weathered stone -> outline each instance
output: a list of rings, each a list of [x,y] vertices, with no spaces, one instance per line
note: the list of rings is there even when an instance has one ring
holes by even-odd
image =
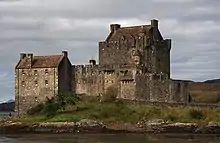
[[[71,81],[72,73],[71,68],[71,64],[67,56],[67,52],[63,51],[63,55],[41,56],[35,56],[32,54],[23,54],[20,60],[16,66],[15,73],[15,111],[17,116],[24,115],[29,109],[46,100],[46,98],[51,98],[59,93],[72,91]],[[30,56],[27,55],[32,55]]]

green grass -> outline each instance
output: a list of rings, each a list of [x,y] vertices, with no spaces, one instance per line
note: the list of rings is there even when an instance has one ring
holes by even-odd
[[[55,116],[51,118],[41,115],[27,117],[15,120],[15,121],[26,122],[67,122],[65,121],[72,122],[79,121],[82,119],[92,119],[100,121],[107,123],[112,122],[118,122],[135,123],[142,120],[161,119],[167,120],[171,122],[220,122],[220,108],[216,108],[212,109],[213,108],[185,107],[161,107],[142,105],[135,105],[127,103],[119,102],[108,102],[102,103],[95,101],[86,101],[77,103],[78,111],[76,106],[70,106],[64,111],[59,111]]]

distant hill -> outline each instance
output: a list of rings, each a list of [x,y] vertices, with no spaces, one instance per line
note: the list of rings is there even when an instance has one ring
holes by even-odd
[[[16,102],[12,99],[10,100],[9,100],[6,102],[4,103],[7,103]]]
[[[0,112],[9,112],[14,111],[14,108],[15,104],[14,100],[10,100],[4,103],[1,103],[0,106]]]
[[[207,83],[220,83],[220,79],[213,79],[211,80],[207,80],[203,82]]]

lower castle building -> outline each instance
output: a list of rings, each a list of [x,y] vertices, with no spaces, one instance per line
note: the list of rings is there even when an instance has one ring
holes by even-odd
[[[20,59],[15,68],[15,108],[17,116],[25,114],[27,110],[39,103],[45,101],[46,98],[50,98],[60,93],[67,92],[75,92],[78,94],[84,94],[92,96],[102,96],[110,88],[115,90],[118,98],[149,101],[156,102],[179,102],[184,103],[189,102],[190,99],[188,87],[189,81],[173,80],[170,77],[170,61],[171,39],[164,39],[158,28],[158,20],[153,19],[149,25],[144,25],[128,27],[122,27],[118,24],[110,24],[110,32],[104,41],[99,42],[99,63],[98,65],[94,59],[89,60],[89,65],[72,65],[68,57],[67,51],[63,51],[61,55],[38,56],[34,56],[32,53],[30,54],[21,53]]]

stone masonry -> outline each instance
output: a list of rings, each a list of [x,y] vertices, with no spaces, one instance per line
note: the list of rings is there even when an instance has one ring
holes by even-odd
[[[15,68],[15,111],[18,116],[26,113],[27,110],[41,102],[45,101],[46,98],[50,98],[59,93],[60,92],[66,92],[71,91],[71,64],[67,56],[67,52],[64,50],[62,55],[42,56],[34,56],[33,54],[29,54],[21,53],[19,61]]]
[[[122,27],[118,24],[110,24],[110,32],[106,39],[106,40],[99,42],[99,62],[98,66],[94,60],[90,60],[88,65],[77,65],[73,66],[75,78],[75,92],[79,94],[84,94],[94,96],[103,95],[109,87],[114,87],[118,92],[117,97],[120,98],[135,100],[145,100],[155,102],[188,102],[189,100],[188,81],[172,80],[170,77],[170,61],[171,39],[164,39],[161,34],[158,27],[158,20],[152,19],[150,25],[144,25],[128,27]]]
[[[99,63],[98,65],[94,59],[89,60],[89,65],[71,65],[67,52],[63,51],[63,55],[39,56],[33,56],[33,54],[21,54],[21,57],[15,69],[15,86],[16,112],[18,115],[23,114],[30,108],[39,103],[44,101],[46,97],[50,98],[61,92],[75,92],[78,94],[84,94],[92,96],[102,96],[111,87],[117,91],[117,97],[119,98],[135,100],[143,100],[155,102],[178,102],[185,103],[189,101],[188,81],[172,80],[170,77],[170,61],[171,39],[164,39],[160,33],[157,20],[153,19],[150,25],[144,25],[128,27],[122,27],[118,24],[110,24],[110,33],[104,41],[99,42]]]

